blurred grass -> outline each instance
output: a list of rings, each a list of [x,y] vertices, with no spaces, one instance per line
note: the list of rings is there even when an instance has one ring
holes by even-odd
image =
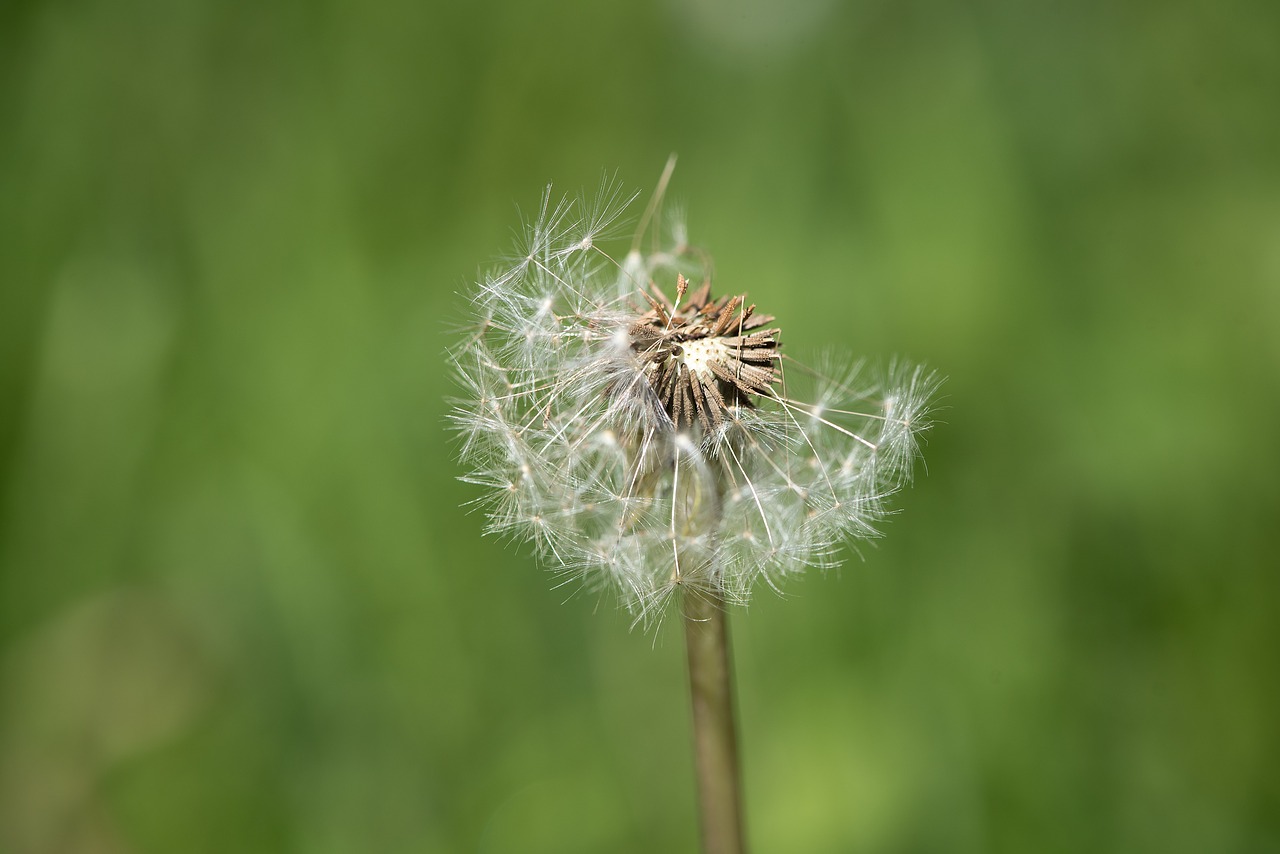
[[[806,579],[781,600],[765,594],[735,622],[752,833],[758,851],[1265,851],[1280,848],[1277,529],[1280,507],[1280,124],[1275,5],[1255,0],[1150,4],[747,3],[271,4],[92,0],[0,6],[0,851],[690,851],[695,834],[680,638],[632,633],[608,604],[564,596],[525,554],[481,538],[442,423],[449,380],[442,354],[477,266],[506,249],[516,216],[551,178],[567,191],[596,184],[603,168],[647,189],[670,151],[681,153],[674,187],[719,275],[785,321],[789,346],[922,359],[949,376],[943,421],[888,537],[831,577]]]

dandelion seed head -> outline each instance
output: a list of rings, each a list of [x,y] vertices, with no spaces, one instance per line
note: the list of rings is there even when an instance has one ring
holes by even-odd
[[[838,563],[844,541],[875,536],[889,498],[907,482],[937,380],[924,369],[895,363],[880,376],[833,356],[811,369],[782,348],[780,326],[738,291],[715,292],[706,257],[692,246],[682,217],[661,246],[648,237],[661,232],[651,203],[628,250],[611,248],[634,196],[607,177],[591,197],[557,201],[548,187],[533,215],[525,218],[513,254],[478,281],[471,295],[474,323],[450,355],[460,388],[451,417],[467,473],[463,479],[481,488],[488,532],[530,542],[553,571],[591,591],[612,591],[641,623],[655,620],[677,590],[713,592],[729,601],[745,602],[759,583],[778,590],[788,576]]]

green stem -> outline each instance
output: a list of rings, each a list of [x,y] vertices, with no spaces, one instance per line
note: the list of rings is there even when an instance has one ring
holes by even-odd
[[[741,786],[733,703],[732,680],[728,642],[727,616],[723,597],[700,591],[685,596],[683,603],[693,714],[693,736],[696,760],[703,846],[706,854],[743,854],[745,847],[743,827]]]

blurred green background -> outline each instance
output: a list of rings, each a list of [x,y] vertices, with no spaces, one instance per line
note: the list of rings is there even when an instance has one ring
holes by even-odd
[[[691,852],[696,828],[680,628],[635,632],[611,604],[557,590],[523,550],[481,538],[444,421],[450,369],[443,355],[478,269],[511,246],[511,229],[550,179],[568,193],[595,186],[605,168],[647,193],[672,150],[680,154],[671,196],[688,204],[693,239],[716,256],[718,280],[780,317],[796,355],[826,348],[927,362],[950,378],[924,471],[880,542],[734,617],[751,838],[759,852],[1259,852],[1280,850],[1280,531],[1280,7],[1269,1],[1130,3],[772,0],[668,2],[214,2],[210,0],[8,0],[0,5],[0,852]]]

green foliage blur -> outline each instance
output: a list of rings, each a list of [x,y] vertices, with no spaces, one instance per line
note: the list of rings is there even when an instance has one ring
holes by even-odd
[[[613,604],[559,588],[523,549],[481,537],[445,423],[451,371],[444,354],[479,269],[512,246],[512,230],[549,180],[568,193],[597,185],[604,170],[647,193],[671,151],[680,155],[672,189],[722,283],[779,317],[794,355],[842,352],[926,362],[948,377],[939,425],[884,540],[854,548],[840,573],[816,574],[733,615],[750,831],[757,852],[1259,852],[1280,850],[1280,64],[1280,6],[1267,0],[1076,3],[790,0],[221,3],[212,0],[10,0],[0,5],[0,852],[692,852],[697,834],[680,626],[634,632]]]

